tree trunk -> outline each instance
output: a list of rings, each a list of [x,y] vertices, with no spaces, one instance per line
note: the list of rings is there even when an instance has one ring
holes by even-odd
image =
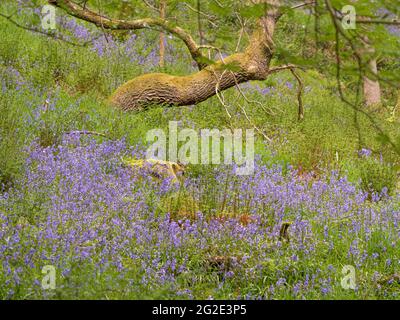
[[[201,0],[197,0],[197,20],[198,24],[199,40],[200,45],[203,45],[204,43],[204,35],[202,27],[201,18]]]
[[[366,76],[365,75],[363,82],[364,99],[365,101],[366,106],[370,108],[376,108],[380,106],[381,104],[381,91],[379,81],[370,79]],[[370,70],[373,74],[377,74],[378,72],[376,59],[371,59],[368,64],[368,66]]]
[[[165,33],[163,32],[160,33],[159,44],[159,66],[162,68],[166,67],[165,66],[165,39],[166,41]],[[160,8],[159,6],[160,12],[160,17],[161,19],[165,19],[166,15],[166,0],[160,0]]]
[[[381,91],[379,81],[369,77],[366,75],[363,80],[363,86],[364,102],[366,106],[370,109],[374,111],[380,108],[381,102]],[[378,75],[377,62],[375,55],[375,50],[367,36],[362,37],[364,43],[364,47],[361,51],[361,54],[368,57],[367,64],[368,71],[373,75]]]
[[[253,80],[264,80],[267,78],[271,59],[273,54],[273,42],[272,38],[274,31],[277,18],[277,10],[273,9],[268,11],[265,17],[259,19],[257,28],[251,37],[250,42],[245,52],[232,55],[223,60],[211,65],[196,73],[186,76],[174,76],[160,73],[143,75],[129,81],[116,90],[109,100],[112,105],[125,111],[137,110],[141,110],[152,105],[157,105],[162,104],[172,106],[180,106],[197,104],[215,95],[217,91],[222,91],[241,83]]]

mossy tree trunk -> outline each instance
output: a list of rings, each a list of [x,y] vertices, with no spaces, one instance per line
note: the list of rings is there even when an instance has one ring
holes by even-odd
[[[126,111],[131,110],[139,110],[149,105],[156,104],[160,104],[182,106],[196,104],[214,96],[217,92],[225,90],[238,84],[252,80],[265,80],[269,73],[269,68],[273,53],[273,43],[272,36],[274,31],[276,20],[275,16],[261,18],[258,23],[258,27],[251,37],[250,43],[245,52],[235,54],[228,57],[219,62],[208,66],[196,73],[186,76],[173,76],[159,73],[142,75],[126,83],[116,90],[110,99],[111,104]]]
[[[166,19],[156,19],[148,18],[129,21],[111,19],[100,15],[69,0],[49,0],[50,3],[64,10],[69,14],[83,20],[91,22],[105,29],[117,30],[141,29],[153,27],[159,27],[181,39],[186,45],[192,57],[198,64],[200,71],[187,76],[175,76],[159,73],[142,75],[129,81],[116,90],[109,100],[112,105],[125,111],[136,110],[141,110],[151,105],[160,104],[180,106],[196,104],[213,96],[218,92],[232,87],[238,84],[252,80],[264,80],[268,76],[270,63],[274,52],[273,36],[276,23],[280,16],[278,10],[279,0],[255,0],[253,2],[265,3],[265,14],[258,19],[255,29],[250,39],[249,44],[244,52],[234,54],[214,64],[207,65],[201,53],[201,46],[197,45],[191,36],[184,30],[171,24]]]

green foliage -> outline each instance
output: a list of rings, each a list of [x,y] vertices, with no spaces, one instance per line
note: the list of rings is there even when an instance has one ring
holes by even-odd
[[[367,157],[358,161],[359,170],[360,170],[361,183],[361,187],[367,192],[376,193],[380,194],[385,189],[388,194],[393,194],[396,190],[397,178],[396,171],[397,171],[393,165],[381,162],[371,157]]]

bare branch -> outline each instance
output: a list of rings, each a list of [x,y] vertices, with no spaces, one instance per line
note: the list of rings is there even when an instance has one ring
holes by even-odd
[[[298,68],[301,69],[301,68],[302,67],[291,64],[286,64],[288,65],[284,65],[276,67],[270,68],[268,72],[270,74],[278,72],[283,70],[294,69]]]
[[[296,79],[298,83],[297,93],[298,105],[298,120],[300,121],[304,119],[304,108],[302,100],[303,87],[304,87],[303,83],[300,77],[297,73],[294,68],[291,68],[290,70],[293,75]]]
[[[356,22],[362,24],[378,24],[391,25],[395,25],[400,26],[400,21],[396,19],[392,20],[371,19],[367,19],[362,17],[356,19]]]
[[[146,0],[143,0],[143,1],[145,4],[147,6],[153,10],[157,12],[158,12],[161,10],[150,3]]]
[[[360,17],[356,17],[356,23],[363,24],[378,24],[391,25],[395,25],[400,26],[400,20],[397,18],[390,20],[385,19],[381,17],[361,16]],[[335,9],[334,8],[335,15],[338,19],[342,19],[343,17],[343,13]]]
[[[217,24],[212,20],[215,20],[215,17],[212,16],[207,14],[200,10],[192,7],[190,4],[184,2],[183,4],[187,7],[192,11],[205,17],[206,19],[207,17],[208,22],[214,26],[217,27]]]
[[[307,1],[303,3],[301,3],[297,5],[292,6],[291,9],[295,9],[302,8],[306,6],[313,5],[317,2],[312,0],[311,1]]]
[[[288,64],[289,65],[277,66],[279,67],[270,68],[268,72],[270,74],[285,70],[290,70],[292,74],[296,79],[298,83],[297,93],[298,107],[298,120],[300,121],[304,119],[304,108],[302,98],[303,90],[304,86],[300,76],[299,76],[295,70],[296,69],[301,69],[301,67],[296,65]]]

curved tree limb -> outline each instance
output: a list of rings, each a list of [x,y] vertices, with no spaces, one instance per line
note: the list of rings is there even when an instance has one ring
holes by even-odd
[[[103,29],[116,30],[134,30],[143,29],[160,28],[174,35],[183,41],[188,49],[193,59],[197,63],[200,70],[206,67],[205,58],[202,54],[199,47],[190,34],[183,29],[164,19],[158,18],[147,18],[132,20],[127,20],[113,19],[96,13],[86,7],[82,7],[70,0],[48,0],[49,3],[63,10],[68,14],[82,20],[90,22]]]

